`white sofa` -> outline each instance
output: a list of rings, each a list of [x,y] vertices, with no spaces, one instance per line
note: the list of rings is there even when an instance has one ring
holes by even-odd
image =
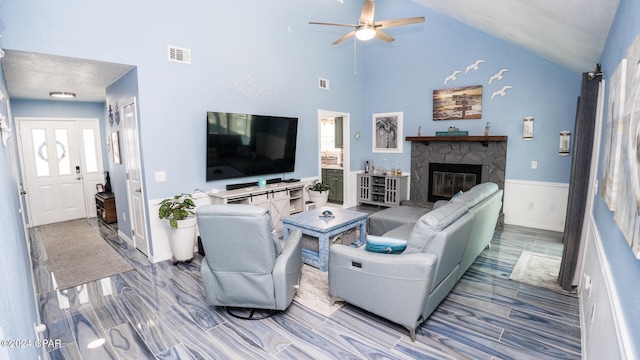
[[[495,183],[483,183],[423,215],[416,222],[401,225],[383,234],[383,238],[406,239],[406,249],[398,254],[386,254],[367,251],[364,246],[356,248],[336,244],[330,248],[329,267],[329,290],[334,300],[342,300],[406,327],[410,332],[411,339],[415,342],[415,331],[437,307],[482,251],[491,242],[502,203],[502,192]]]

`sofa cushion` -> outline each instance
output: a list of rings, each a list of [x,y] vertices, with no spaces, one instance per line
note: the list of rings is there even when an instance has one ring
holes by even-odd
[[[458,196],[455,196],[449,201],[453,203],[458,203],[465,202],[468,204],[469,208],[473,207],[492,194],[498,190],[498,185],[491,182],[487,182],[476,185],[469,190]]]
[[[415,223],[414,221],[414,223],[410,223],[399,226],[385,233],[383,236],[392,238],[399,239],[407,240],[409,237],[414,227]]]
[[[465,202],[451,202],[448,204],[440,207],[422,216],[415,224],[407,242],[407,246],[404,253],[420,253],[424,251],[435,234],[448,226],[466,213],[469,207]]]
[[[385,209],[377,212],[369,216],[368,221],[368,227],[367,232],[371,235],[381,236],[390,230],[402,225],[410,223],[414,223],[423,215],[431,210],[430,208],[411,206],[398,206]]]
[[[373,236],[371,235],[367,237],[367,241],[365,249],[368,251],[374,252],[391,254],[395,253],[399,253],[405,250],[407,241],[405,240],[381,236]]]

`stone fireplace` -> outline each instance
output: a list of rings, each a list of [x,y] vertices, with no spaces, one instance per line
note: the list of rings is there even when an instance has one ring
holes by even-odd
[[[429,183],[428,202],[434,202],[440,200],[447,200],[460,191],[466,191],[470,189],[481,182],[482,166],[469,164],[453,164],[429,163],[429,175],[428,179]]]
[[[486,136],[436,137],[407,137],[407,141],[411,141],[411,173],[410,196],[411,202],[422,203],[434,202],[429,200],[430,184],[430,176],[432,164],[474,165],[480,167],[480,182],[495,182],[500,189],[504,189],[506,162],[507,140],[506,136]],[[449,180],[455,175],[447,175]],[[457,170],[447,172],[458,173]],[[463,176],[462,181],[466,181]]]

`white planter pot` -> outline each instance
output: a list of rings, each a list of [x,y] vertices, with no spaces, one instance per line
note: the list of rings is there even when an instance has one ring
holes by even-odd
[[[196,229],[197,219],[194,215],[186,219],[178,221],[178,228],[173,228],[169,225],[169,221],[167,219],[166,223],[169,233],[170,246],[174,257],[174,261],[186,261],[193,258],[196,236]]]
[[[326,205],[328,201],[328,199],[329,191],[321,191],[323,192],[312,190],[308,190],[309,194],[309,200],[314,202],[315,204],[316,202],[316,208],[318,208]]]

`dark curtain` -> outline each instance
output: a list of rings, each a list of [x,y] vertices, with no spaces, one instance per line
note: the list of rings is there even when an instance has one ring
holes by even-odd
[[[558,278],[559,283],[563,289],[569,291],[573,290],[573,281],[579,255],[581,235],[589,190],[589,181],[595,128],[598,93],[599,86],[602,76],[591,73],[582,73],[582,87],[578,103],[574,130],[572,136],[573,140],[571,174],[563,240],[564,247],[561,266]]]

